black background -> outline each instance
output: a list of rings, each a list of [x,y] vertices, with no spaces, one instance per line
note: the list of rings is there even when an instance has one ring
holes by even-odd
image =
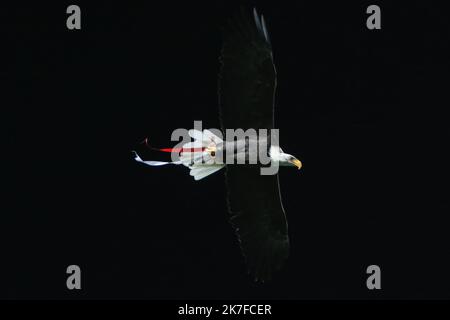
[[[303,160],[303,171],[283,167],[280,174],[282,195],[290,227],[291,254],[287,263],[271,283],[257,285],[246,275],[244,262],[228,220],[222,171],[196,183],[183,167],[148,168],[134,161],[130,150],[138,150],[143,158],[155,160],[162,155],[149,152],[139,143],[147,136],[154,146],[170,147],[170,135],[175,128],[192,128],[194,120],[202,120],[205,128],[218,128],[217,79],[221,41],[220,26],[239,6],[238,1],[128,2],[92,1],[88,3],[62,1],[51,4],[42,2],[1,9],[3,50],[10,54],[2,62],[4,126],[7,137],[3,156],[4,182],[2,220],[1,298],[222,298],[329,299],[384,298],[450,298],[448,162],[448,127],[449,21],[441,2],[419,1],[334,2],[308,1],[252,2],[266,18],[273,45],[278,78],[276,121],[283,149]],[[366,287],[366,268],[373,263],[382,267],[382,290],[369,291]],[[82,291],[66,290],[66,268],[75,263],[82,269]],[[377,3],[382,9],[382,31],[366,29],[366,7]],[[81,5],[82,30],[71,31],[66,28],[66,7],[71,4]]]

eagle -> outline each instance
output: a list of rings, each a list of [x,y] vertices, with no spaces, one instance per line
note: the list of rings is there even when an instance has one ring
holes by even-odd
[[[230,141],[225,139],[217,131],[192,129],[187,132],[193,140],[174,148],[154,149],[178,155],[175,161],[170,162],[154,161],[144,161],[135,153],[135,160],[153,166],[159,166],[167,164],[182,164],[190,169],[190,174],[196,180],[200,180],[221,169],[226,168],[225,176],[227,193],[227,206],[231,216],[230,222],[236,234],[248,271],[257,282],[264,282],[270,280],[275,272],[282,267],[289,254],[288,225],[281,198],[278,173],[266,175],[260,173],[262,164],[230,163],[217,155],[230,152],[232,160],[240,158],[249,159],[249,155],[257,153],[259,149],[252,146],[248,139]],[[230,19],[223,29],[223,43],[220,59],[221,66],[218,79],[219,114],[222,134],[229,129],[256,130],[265,129],[270,132],[274,131],[275,94],[277,82],[276,71],[273,59],[272,47],[264,18],[253,8],[253,12],[242,9]],[[281,148],[267,139],[259,137],[259,141],[264,140],[269,161],[281,166],[296,166],[299,170],[302,166],[301,161],[292,155],[283,152]]]

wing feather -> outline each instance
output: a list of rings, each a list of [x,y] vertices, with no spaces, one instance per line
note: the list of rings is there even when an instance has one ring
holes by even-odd
[[[276,88],[276,71],[273,62],[271,45],[268,40],[268,33],[264,20],[260,20],[255,9],[253,17],[243,11],[234,17],[224,29],[224,42],[221,54],[221,69],[219,75],[219,101],[222,129],[252,128],[256,129],[263,128],[269,129],[273,128],[273,120],[274,96]]]
[[[272,51],[265,21],[254,10],[252,15],[244,11],[232,18],[224,32],[224,42],[221,59],[222,65],[219,77],[219,101],[222,129],[258,129],[272,129],[274,125],[274,97],[276,86],[276,73],[272,56]],[[287,224],[279,190],[278,175],[261,175],[259,166],[245,165],[228,165],[226,175],[228,198],[228,207],[231,214],[231,223],[235,230],[237,236],[250,273],[259,281],[265,281],[270,279],[274,271],[280,268],[289,254],[289,244]]]

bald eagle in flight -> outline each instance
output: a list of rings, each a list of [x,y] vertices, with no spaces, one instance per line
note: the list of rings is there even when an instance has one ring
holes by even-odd
[[[280,195],[278,174],[270,175],[262,175],[260,171],[262,165],[242,164],[229,165],[216,159],[216,154],[232,148],[234,158],[257,151],[250,149],[248,141],[225,141],[209,130],[189,130],[189,134],[195,141],[184,144],[181,148],[156,149],[162,151],[179,153],[179,160],[174,162],[144,161],[136,154],[135,160],[153,166],[169,164],[181,164],[187,166],[195,180],[200,180],[226,166],[227,205],[231,215],[230,222],[235,231],[250,274],[258,281],[264,282],[271,279],[273,273],[282,267],[289,254],[288,226]],[[268,31],[263,17],[254,9],[252,14],[243,10],[232,18],[223,29],[224,41],[221,53],[221,67],[218,82],[218,88],[220,119],[223,133],[228,129],[274,129],[274,101],[276,86],[276,73]],[[296,166],[299,170],[302,165],[298,159],[291,155],[283,152],[279,146],[270,145],[268,140],[267,152],[271,161],[283,166]]]

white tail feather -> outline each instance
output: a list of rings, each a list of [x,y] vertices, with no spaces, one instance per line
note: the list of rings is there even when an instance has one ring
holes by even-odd
[[[197,150],[194,151],[188,150],[194,148],[210,148],[217,149],[221,148],[223,144],[223,140],[209,130],[205,129],[203,132],[195,129],[189,130],[189,134],[194,140],[194,142],[190,142],[183,145],[183,149],[187,149],[186,151],[182,151],[180,155],[180,160],[182,164],[186,166],[191,168],[195,165],[215,165],[215,157],[211,156],[210,152],[206,150],[203,151]]]
[[[194,142],[202,142],[203,146],[206,146],[212,142],[218,144],[223,142],[223,140],[209,130],[206,129],[202,131],[204,132],[195,129],[191,129],[188,133],[194,140]]]
[[[215,158],[207,151],[200,151],[192,152],[186,151],[181,153],[180,160],[182,164],[190,168],[190,175],[193,176],[196,181],[204,178],[218,171],[226,165],[220,164],[215,164]],[[189,134],[195,141],[184,145],[183,148],[202,147],[218,149],[222,147],[223,140],[209,130],[205,129],[203,132],[195,129],[189,130]]]
[[[223,168],[226,165],[197,165],[199,166],[191,167],[190,174],[192,176],[193,176],[195,180],[200,180],[210,175]]]

